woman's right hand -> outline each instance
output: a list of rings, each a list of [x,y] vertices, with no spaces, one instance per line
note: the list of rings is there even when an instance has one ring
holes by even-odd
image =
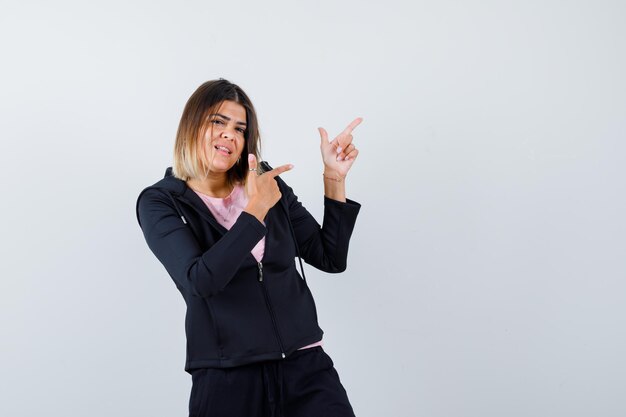
[[[280,199],[282,195],[278,187],[275,177],[293,168],[293,164],[288,164],[280,166],[258,176],[256,169],[258,168],[257,160],[253,154],[248,154],[249,170],[246,182],[246,191],[249,198],[248,205],[243,210],[253,215],[262,223],[267,213]]]

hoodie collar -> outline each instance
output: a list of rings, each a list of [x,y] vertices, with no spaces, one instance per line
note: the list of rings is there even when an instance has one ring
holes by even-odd
[[[174,176],[172,167],[168,167],[165,172],[164,178],[149,188],[156,188],[161,190],[168,194],[183,222],[186,223],[187,221],[182,214],[179,203],[183,203],[191,207],[212,225],[222,233],[226,233],[227,229],[217,222],[215,218],[202,200],[191,188],[187,186],[186,182]]]

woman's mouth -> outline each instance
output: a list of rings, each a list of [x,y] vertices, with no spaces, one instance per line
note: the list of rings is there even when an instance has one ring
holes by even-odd
[[[232,152],[227,148],[223,146],[214,146],[215,149],[220,153],[224,155],[230,155]]]

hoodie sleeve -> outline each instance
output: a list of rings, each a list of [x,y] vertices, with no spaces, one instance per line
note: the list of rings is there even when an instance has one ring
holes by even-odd
[[[277,177],[278,182],[282,182],[281,187],[286,199],[289,214],[294,230],[300,253],[305,262],[323,271],[331,273],[343,272],[346,268],[349,242],[361,204],[347,198],[345,203],[324,196],[324,215],[322,227],[299,201],[292,189],[281,179]]]
[[[147,243],[150,249],[164,266],[178,286],[197,296],[208,297],[218,293],[228,284],[252,249],[262,239],[266,232],[266,227],[253,216],[243,211],[232,227],[209,249],[203,252],[189,225],[183,223],[172,202],[164,192],[156,189],[146,189],[139,195],[137,203],[137,217]]]

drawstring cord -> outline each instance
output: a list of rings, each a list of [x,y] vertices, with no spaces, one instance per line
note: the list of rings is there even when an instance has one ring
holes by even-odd
[[[174,197],[172,195],[168,190],[165,190],[165,191],[170,198],[174,205],[180,218],[181,218],[184,224],[187,224],[187,222],[183,214],[182,213],[180,208]]]
[[[286,215],[291,233],[294,243],[296,250],[297,255],[299,260],[300,268],[302,275],[303,280],[306,281],[306,279],[303,268],[303,264],[298,244],[296,238],[295,232],[288,212],[286,206],[285,208],[286,202],[285,205],[281,204],[281,206]],[[281,192],[282,194],[282,189]]]

